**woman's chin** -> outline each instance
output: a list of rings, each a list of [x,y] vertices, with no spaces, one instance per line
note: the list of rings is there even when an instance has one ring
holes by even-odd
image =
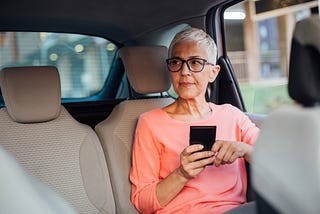
[[[191,94],[180,94],[179,97],[180,98],[184,100],[195,100],[198,96],[199,98],[199,95]]]

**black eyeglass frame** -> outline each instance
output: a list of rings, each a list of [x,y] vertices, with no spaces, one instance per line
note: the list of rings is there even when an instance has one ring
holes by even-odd
[[[182,59],[178,57],[172,57],[174,58],[170,58],[166,59],[166,61],[167,67],[170,72],[179,72],[182,68],[184,63],[186,63],[187,67],[188,67],[189,71],[196,73],[202,72],[204,68],[204,67],[206,64],[210,65],[215,66],[215,64],[207,61],[207,60],[202,58],[196,57],[190,58],[186,60]],[[189,60],[190,61],[193,60],[201,60],[203,62],[202,67],[202,69],[198,71],[196,71],[192,70],[189,64]],[[169,61],[171,60],[180,60],[182,62],[180,68],[178,70],[172,71],[169,67]]]

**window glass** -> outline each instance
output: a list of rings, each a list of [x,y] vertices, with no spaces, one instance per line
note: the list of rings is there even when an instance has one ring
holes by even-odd
[[[278,6],[274,4],[270,5],[274,1],[264,0],[258,1],[244,1],[227,9],[224,14],[227,52],[239,83],[241,92],[247,112],[265,114],[269,113],[281,105],[293,103],[287,92],[288,73],[290,50],[292,34],[297,21],[310,16],[313,12],[317,12],[317,1],[296,1],[294,5],[287,5],[279,4]]]
[[[100,91],[109,72],[117,47],[112,43],[106,39],[83,35],[55,33],[35,32],[2,32],[0,35],[0,67],[16,66],[49,65],[56,66],[60,72],[62,96],[64,98],[82,98],[91,96]]]

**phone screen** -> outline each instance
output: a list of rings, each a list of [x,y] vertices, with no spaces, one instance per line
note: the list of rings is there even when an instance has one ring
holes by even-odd
[[[210,151],[216,139],[216,126],[190,126],[190,132],[189,141],[190,145],[197,144],[201,144],[204,146],[203,151]]]

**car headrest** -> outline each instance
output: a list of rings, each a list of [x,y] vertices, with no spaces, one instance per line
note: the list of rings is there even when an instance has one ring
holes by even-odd
[[[289,95],[296,101],[301,104],[305,106],[312,106],[320,102],[320,62],[320,20],[319,16],[315,15],[297,22],[292,41],[290,58],[289,75],[289,80],[288,85]]]
[[[119,57],[122,59],[128,79],[132,87],[136,92],[141,94],[154,93],[158,93],[163,92],[169,89],[171,83],[167,69],[165,60],[168,53],[168,49],[164,46],[131,46],[119,49]]]
[[[55,67],[45,66],[38,66],[36,67],[14,67],[2,69],[0,73],[0,85],[8,113],[13,120],[20,123],[30,123],[50,121],[56,118],[60,114],[61,100],[60,80],[58,71]]]

